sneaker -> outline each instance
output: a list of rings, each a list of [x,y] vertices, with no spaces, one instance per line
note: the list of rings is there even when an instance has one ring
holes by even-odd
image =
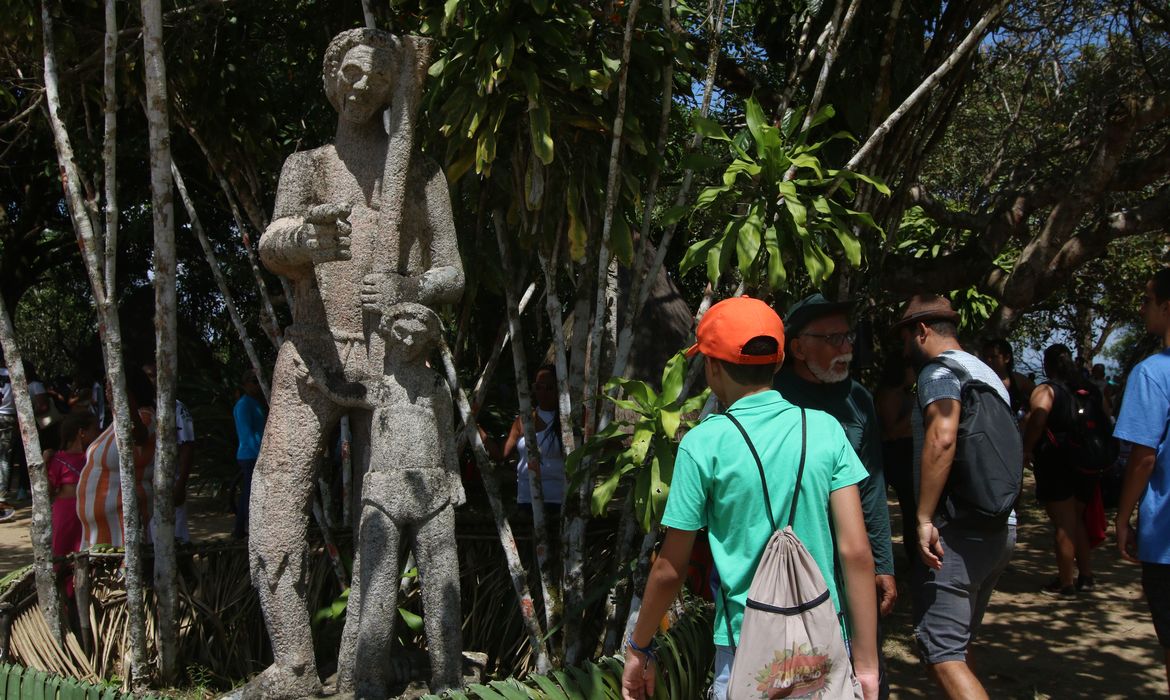
[[[1041,593],[1050,596],[1068,599],[1076,597],[1078,591],[1075,585],[1062,586],[1059,578],[1055,578],[1040,589]]]
[[[15,520],[16,513],[14,509],[8,505],[0,506],[0,523],[9,522]]]
[[[1078,576],[1075,585],[1076,590],[1079,592],[1093,592],[1095,589],[1095,577],[1091,576]]]

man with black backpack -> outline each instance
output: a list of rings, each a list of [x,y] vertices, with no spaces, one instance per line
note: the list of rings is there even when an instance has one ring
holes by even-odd
[[[921,564],[916,567],[912,588],[916,640],[930,676],[949,698],[977,699],[989,697],[968,663],[969,650],[999,576],[1009,562],[1015,542],[1014,506],[1022,483],[1022,445],[1004,384],[990,367],[962,349],[957,339],[958,316],[944,297],[921,294],[910,301],[895,328],[899,330],[907,359],[919,368],[916,405],[913,417],[917,495],[917,534]]]
[[[838,422],[826,413],[796,408],[771,387],[784,356],[784,328],[778,315],[762,300],[739,297],[717,303],[702,317],[690,355],[702,353],[707,382],[726,410],[709,416],[685,436],[679,446],[663,521],[667,532],[647,583],[637,621],[626,641],[622,698],[638,700],[654,695],[654,634],[685,580],[696,532],[705,527],[721,582],[716,601],[714,698],[805,697],[876,699],[877,695],[876,606],[873,563],[857,485],[867,475]],[[816,562],[805,570],[821,593],[797,606],[779,599],[799,586],[789,578],[757,575],[757,569],[774,574],[774,545],[791,544],[798,537],[801,545],[790,549]],[[844,647],[837,610],[844,612],[852,646],[851,663]]]

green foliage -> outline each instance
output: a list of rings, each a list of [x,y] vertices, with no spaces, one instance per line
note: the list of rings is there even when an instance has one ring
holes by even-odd
[[[887,196],[890,190],[881,182],[863,174],[830,168],[822,162],[821,151],[830,141],[853,138],[846,132],[835,132],[819,141],[810,141],[814,133],[835,114],[831,106],[823,107],[809,121],[809,126],[801,131],[804,110],[790,112],[779,127],[770,124],[754,97],[746,101],[746,128],[731,138],[716,121],[695,116],[694,130],[706,138],[725,143],[732,162],[724,167],[720,183],[700,191],[693,212],[718,209],[717,221],[725,221],[721,233],[692,243],[679,266],[681,275],[703,265],[712,286],[730,269],[738,269],[748,287],[779,291],[787,287],[790,266],[803,265],[814,285],[824,282],[834,273],[836,256],[854,268],[862,264],[862,248],[857,232],[868,230],[882,236],[881,230],[868,214],[850,209],[832,194],[835,189],[852,200],[856,181],[868,183]],[[695,158],[689,164],[710,169],[722,164],[719,160]]]
[[[615,655],[542,674],[531,674],[522,681],[513,678],[491,681],[486,684],[474,684],[461,691],[449,691],[439,696],[424,696],[429,700],[444,698],[455,700],[573,700],[621,698],[620,681],[624,663],[623,656]],[[710,633],[710,607],[690,605],[683,616],[664,634],[658,636],[658,680],[653,699],[697,698],[702,696],[708,683],[714,651]]]
[[[637,417],[632,421],[614,421],[569,456],[566,462],[566,469],[574,483],[585,476],[579,465],[587,456],[596,456],[630,432],[631,437],[627,446],[614,457],[612,471],[601,479],[592,491],[591,508],[594,515],[603,515],[622,481],[633,482],[635,511],[644,531],[648,531],[661,517],[667,498],[674,466],[675,438],[686,414],[696,411],[705,403],[710,389],[688,399],[680,395],[686,375],[687,358],[681,350],[668,361],[662,375],[661,392],[657,392],[645,382],[616,377],[606,384],[606,398]],[[617,390],[621,391],[622,399],[612,396]]]

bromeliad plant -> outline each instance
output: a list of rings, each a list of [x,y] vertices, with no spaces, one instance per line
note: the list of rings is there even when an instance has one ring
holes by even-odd
[[[800,260],[815,287],[829,278],[836,266],[830,250],[838,246],[849,265],[856,267],[863,261],[859,233],[868,230],[885,235],[869,214],[845,207],[837,193],[852,200],[856,181],[866,182],[887,196],[890,189],[881,181],[860,173],[826,167],[819,156],[825,145],[837,139],[854,139],[841,130],[820,141],[810,142],[810,134],[836,114],[830,105],[819,110],[802,129],[803,108],[788,113],[779,127],[769,124],[757,100],[749,99],[746,104],[746,128],[731,138],[714,120],[694,117],[695,129],[706,138],[726,143],[733,161],[723,170],[722,183],[702,190],[690,214],[719,207],[728,211],[722,232],[691,244],[681,263],[682,275],[705,263],[708,279],[713,285],[734,266],[738,268],[747,289],[782,290],[787,286],[788,266]],[[710,169],[722,164],[721,160],[700,154],[692,164]]]
[[[630,443],[613,458],[613,470],[601,479],[592,491],[591,510],[595,516],[604,513],[623,479],[633,480],[633,502],[637,519],[646,533],[661,517],[669,491],[674,465],[677,433],[681,427],[691,427],[693,422],[684,421],[684,416],[701,408],[707,399],[709,390],[688,399],[681,395],[686,376],[687,362],[684,352],[680,351],[668,361],[662,375],[660,393],[642,381],[618,377],[609,381],[605,388],[605,398],[632,414],[634,420],[615,420],[595,435],[566,459],[566,468],[573,482],[578,483],[585,473],[579,467],[586,457],[597,456],[618,439],[631,433]]]

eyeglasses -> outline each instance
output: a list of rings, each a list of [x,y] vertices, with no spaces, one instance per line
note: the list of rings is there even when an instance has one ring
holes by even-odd
[[[799,337],[811,337],[821,339],[829,345],[833,347],[838,347],[847,342],[851,344],[856,340],[856,333],[853,331],[842,333],[825,334],[803,333]]]

